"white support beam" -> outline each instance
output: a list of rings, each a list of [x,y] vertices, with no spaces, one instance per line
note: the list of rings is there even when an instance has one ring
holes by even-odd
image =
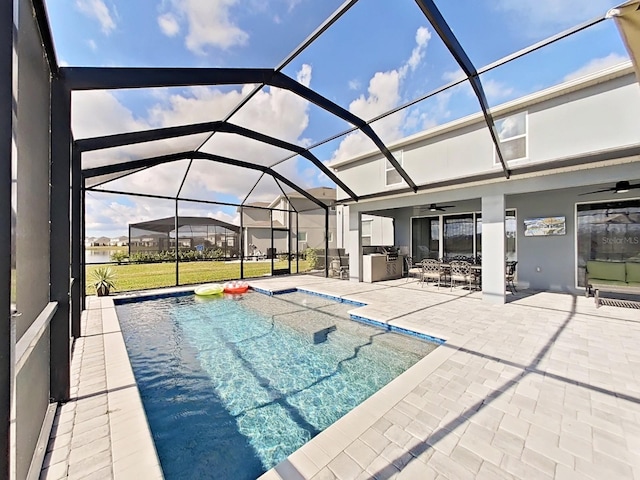
[[[482,196],[482,292],[483,300],[495,304],[504,304],[506,300],[505,275],[506,262],[505,253],[506,234],[505,229],[505,212],[506,206],[505,195],[498,195]]]
[[[363,277],[362,272],[362,247],[361,240],[362,236],[361,229],[361,213],[353,208],[353,205],[349,210],[348,231],[346,232],[349,257],[349,277],[350,281],[362,282]]]

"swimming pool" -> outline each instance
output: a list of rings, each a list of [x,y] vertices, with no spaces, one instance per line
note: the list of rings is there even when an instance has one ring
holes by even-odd
[[[389,332],[350,320],[348,313],[354,306],[329,299],[297,292],[270,297],[259,293],[252,292],[238,297],[211,298],[186,295],[118,304],[117,310],[126,344],[164,473],[167,479],[220,478],[246,479],[255,478],[282,460],[434,349],[436,344]]]

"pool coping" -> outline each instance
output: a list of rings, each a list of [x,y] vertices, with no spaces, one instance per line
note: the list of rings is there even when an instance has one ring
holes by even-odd
[[[115,478],[154,478],[163,479],[164,476],[144,407],[126,348],[115,306],[114,297],[104,297],[100,299],[100,310],[102,318],[102,332],[104,343],[105,368],[107,387],[107,395],[113,474]]]
[[[434,350],[317,435],[277,465],[260,476],[260,480],[274,480],[284,478],[295,478],[301,474],[306,478],[310,478],[317,474],[348,446],[385,415],[414,389],[416,384],[420,383],[454,354],[457,348],[435,348]],[[436,344],[440,347],[448,341],[447,337],[403,326],[401,321],[388,322],[381,319],[371,318],[375,315],[361,315],[357,312],[368,304],[353,298],[348,295],[340,296],[307,286],[272,289],[250,285],[251,289],[257,293],[273,296],[299,291],[357,307],[348,311],[350,318],[385,330],[413,336]],[[178,287],[173,289],[158,291],[147,291],[114,297],[115,302],[122,301],[126,303],[193,293],[193,287]],[[144,417],[148,424],[144,407],[141,406]],[[149,438],[153,441],[149,428]]]

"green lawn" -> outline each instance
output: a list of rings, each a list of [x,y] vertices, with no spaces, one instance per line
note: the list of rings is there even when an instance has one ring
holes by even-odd
[[[121,292],[144,289],[174,286],[176,273],[175,263],[155,263],[151,264],[126,264],[110,266],[115,273],[116,292]],[[240,278],[240,263],[208,261],[179,263],[179,284],[184,285],[231,280]],[[244,278],[253,278],[271,274],[271,262],[244,262]],[[95,288],[91,284],[91,272],[99,266],[86,266],[86,290],[88,295],[95,295]],[[310,271],[309,262],[300,260],[300,272]],[[275,261],[274,269],[287,268],[287,261]],[[292,260],[291,267],[291,273],[296,273],[296,263]]]

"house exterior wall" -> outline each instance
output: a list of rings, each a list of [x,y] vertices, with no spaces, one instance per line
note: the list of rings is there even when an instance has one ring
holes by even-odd
[[[411,218],[419,216],[433,216],[426,207],[431,203],[455,205],[443,214],[483,212],[483,205],[497,195],[504,195],[505,210],[516,210],[517,284],[524,288],[580,293],[584,290],[577,287],[576,230],[576,204],[580,202],[616,201],[640,197],[640,190],[633,190],[624,194],[604,193],[582,196],[605,185],[610,188],[619,180],[640,183],[640,159],[636,156],[621,158],[612,157],[604,161],[554,169],[554,161],[583,157],[617,149],[640,145],[640,130],[635,119],[640,108],[640,91],[631,67],[616,67],[604,73],[539,93],[494,109],[496,118],[527,111],[527,157],[510,163],[516,173],[518,167],[539,163],[544,170],[465,184],[465,178],[481,173],[500,172],[486,128],[480,121],[459,121],[389,145],[392,151],[403,150],[403,166],[418,185],[460,178],[461,183],[415,193],[403,193],[351,203],[343,207],[342,237],[348,250],[358,256],[361,246],[351,245],[361,234],[358,220],[368,214],[391,216],[395,219],[394,245],[411,248]],[[338,176],[360,195],[385,192],[384,181],[385,160],[381,155],[371,156],[332,165]],[[557,236],[524,237],[524,219],[563,215],[566,220],[566,234]],[[350,270],[351,280],[362,279],[359,258],[354,258]],[[492,240],[483,231],[483,241],[498,241],[494,234]],[[494,281],[502,273],[496,269]]]
[[[254,224],[258,222],[270,222],[270,213],[268,209],[246,207],[242,209],[243,221],[244,224],[249,225]]]
[[[636,124],[637,113],[640,109],[640,91],[632,69],[627,68],[610,75],[614,78],[584,84],[573,82],[494,109],[495,119],[527,111],[527,159],[511,161],[514,166],[554,160],[640,143],[640,131]],[[420,185],[502,170],[495,160],[494,147],[481,115],[476,115],[408,138],[388,146],[393,151],[402,150],[404,168],[416,184]],[[332,166],[339,177],[359,195],[364,195],[403,188],[407,185],[385,187],[385,158],[378,152],[349,163],[337,163]],[[347,198],[342,191],[338,190],[339,199]]]
[[[314,248],[325,249],[325,209],[315,209],[310,211],[302,212],[298,214],[298,232],[306,232],[306,242],[301,241],[300,244],[306,243],[308,248]],[[337,244],[337,237],[336,214],[336,210],[329,210],[329,248],[336,248]],[[295,238],[295,232],[292,232],[292,238]],[[302,245],[298,248],[302,249]]]
[[[371,226],[371,245],[403,245],[396,242],[394,231],[394,218],[363,214],[361,222],[370,222]],[[347,235],[349,218],[349,206],[345,205],[340,205],[336,207],[335,223],[336,233],[336,240],[335,244],[336,248],[347,248]]]

